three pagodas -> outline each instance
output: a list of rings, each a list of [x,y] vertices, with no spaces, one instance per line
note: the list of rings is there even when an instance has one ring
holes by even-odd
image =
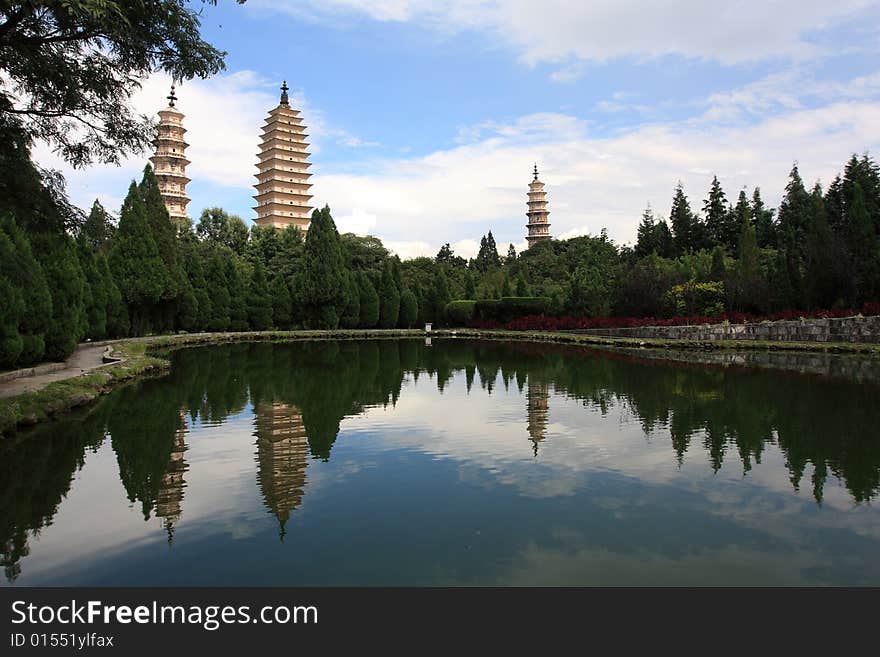
[[[307,132],[299,112],[290,107],[286,80],[282,85],[279,105],[270,111],[262,129],[262,140],[260,145],[255,199],[256,225],[283,228],[293,225],[307,231],[311,213],[309,172]],[[176,95],[172,84],[168,107],[158,113],[160,118],[154,154],[151,160],[163,198],[172,220],[186,221],[186,207],[190,200],[186,195],[186,186],[190,181],[185,172],[186,166],[190,163],[185,156],[186,143],[184,139],[183,114],[175,108]],[[535,242],[550,239],[546,194],[535,165],[533,181],[529,184],[528,199],[527,241],[530,248]]]

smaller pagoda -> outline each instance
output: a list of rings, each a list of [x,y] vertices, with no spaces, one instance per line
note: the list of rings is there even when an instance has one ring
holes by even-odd
[[[185,129],[182,124],[184,115],[174,107],[176,99],[173,83],[168,97],[169,102],[168,107],[158,113],[160,118],[156,140],[154,142],[155,154],[150,158],[162,197],[172,221],[182,222],[187,219],[186,207],[190,200],[186,193],[186,187],[190,180],[186,175],[186,166],[191,162],[185,158],[185,151],[188,146],[184,139]]]
[[[537,242],[551,239],[549,218],[549,211],[547,207],[546,193],[544,189],[544,183],[539,180],[537,167],[535,163],[533,174],[533,181],[529,184],[528,199],[527,203],[528,209],[527,213],[528,221],[527,225],[528,233],[526,238],[529,248]]]

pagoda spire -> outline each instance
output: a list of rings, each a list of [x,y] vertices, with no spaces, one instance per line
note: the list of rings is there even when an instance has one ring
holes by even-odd
[[[257,203],[255,223],[261,226],[273,226],[281,229],[294,225],[304,231],[308,228],[312,208],[309,204],[311,198],[308,168],[312,165],[308,162],[309,153],[306,130],[299,111],[289,106],[288,87],[285,80],[281,88],[280,104],[270,111],[263,127],[262,138],[260,145],[255,199]]]
[[[175,90],[175,85],[172,81],[170,92],[170,94],[166,97],[169,101],[169,107],[174,107],[176,99]]]
[[[544,189],[544,183],[539,180],[536,162],[533,169],[533,180],[529,185],[527,208],[528,222],[526,226],[528,231],[526,239],[530,248],[535,242],[551,239],[549,228],[549,211],[547,207],[546,193]]]

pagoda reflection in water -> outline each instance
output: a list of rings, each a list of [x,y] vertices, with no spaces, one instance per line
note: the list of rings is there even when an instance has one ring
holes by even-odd
[[[549,402],[549,383],[537,381],[530,375],[528,381],[526,396],[527,402],[527,428],[530,439],[533,443],[533,453],[537,458],[538,450],[538,443],[544,440],[547,431]]]
[[[170,545],[173,541],[175,526],[182,514],[182,504],[185,492],[186,484],[184,476],[189,467],[184,458],[187,447],[185,440],[187,429],[186,419],[184,411],[180,411],[180,424],[174,435],[170,456],[157,493],[155,515],[162,520]]]
[[[279,522],[279,537],[283,541],[286,531],[286,524],[293,511],[301,505],[305,487],[309,448],[301,412],[297,407],[277,402],[258,404],[256,408],[256,437],[258,470],[257,479],[265,505]]]

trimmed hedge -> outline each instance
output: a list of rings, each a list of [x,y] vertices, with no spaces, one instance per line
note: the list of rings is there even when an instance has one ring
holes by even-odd
[[[475,318],[484,321],[509,322],[520,317],[547,314],[551,301],[549,297],[503,297],[499,299],[488,299],[476,301],[474,311]]]
[[[465,326],[473,320],[475,309],[476,301],[470,300],[457,300],[449,303],[446,307],[446,312],[449,324],[452,326]]]

